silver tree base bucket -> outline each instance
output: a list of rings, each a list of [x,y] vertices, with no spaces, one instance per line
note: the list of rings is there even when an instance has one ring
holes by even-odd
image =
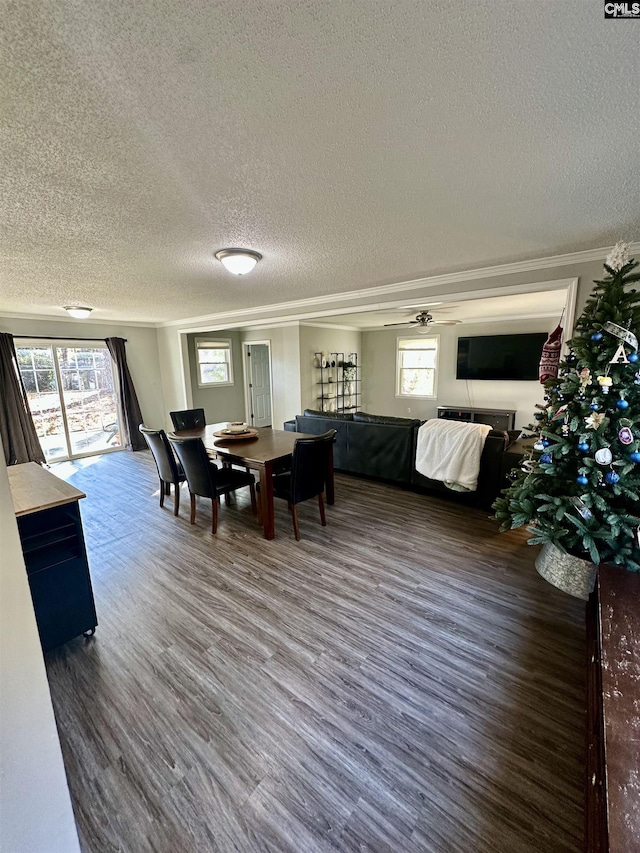
[[[555,545],[547,542],[543,547],[535,561],[537,571],[547,581],[559,589],[580,599],[587,600],[594,588],[597,571],[597,565],[559,550]]]

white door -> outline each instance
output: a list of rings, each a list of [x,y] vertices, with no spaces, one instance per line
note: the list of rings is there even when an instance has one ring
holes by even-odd
[[[250,397],[252,424],[257,427],[272,426],[270,374],[270,351],[268,346],[264,344],[251,344],[248,348],[250,364]]]

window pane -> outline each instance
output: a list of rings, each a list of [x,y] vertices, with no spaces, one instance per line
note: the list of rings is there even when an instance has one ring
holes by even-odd
[[[200,364],[200,380],[202,384],[209,383],[229,382],[228,366],[225,362],[224,364]]]
[[[411,368],[423,367],[424,368],[435,368],[436,352],[433,350],[405,350],[400,353],[402,367]]]
[[[68,454],[57,383],[53,361],[53,349],[49,347],[18,347],[16,351],[18,366],[26,389],[28,402],[38,437],[46,459],[48,462],[66,458]]]
[[[62,380],[64,400],[72,454],[98,453],[104,450],[121,446],[119,430],[116,398],[114,389],[112,361],[106,347],[84,347],[80,348],[62,347],[57,350]]]
[[[199,385],[233,384],[233,375],[231,345],[231,341],[207,340],[198,340],[196,344],[196,358],[198,367]]]
[[[400,374],[400,394],[411,394],[421,396],[429,396],[433,395],[435,371],[431,369],[401,369]]]
[[[228,350],[224,349],[204,349],[198,348],[198,359],[200,363],[217,363],[226,362],[228,357]]]
[[[438,345],[439,337],[422,338],[404,338],[398,339],[397,350],[397,394],[410,396],[433,397],[435,393]]]

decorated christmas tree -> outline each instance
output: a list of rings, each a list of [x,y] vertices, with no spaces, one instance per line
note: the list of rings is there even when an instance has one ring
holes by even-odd
[[[532,535],[530,544],[551,543],[562,551],[595,563],[614,563],[633,571],[640,571],[640,370],[637,335],[640,331],[640,296],[632,285],[640,280],[636,261],[629,260],[627,245],[618,243],[605,262],[605,276],[596,283],[586,306],[556,377],[545,381],[544,405],[539,405],[532,428],[537,438],[532,455],[511,475],[514,482],[493,505],[502,530],[528,525]]]

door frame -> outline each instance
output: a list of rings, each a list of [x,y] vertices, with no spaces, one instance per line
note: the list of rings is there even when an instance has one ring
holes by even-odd
[[[242,346],[243,372],[245,405],[245,420],[249,425],[253,426],[252,402],[251,391],[251,363],[249,353],[249,347],[256,345],[266,345],[268,352],[270,391],[270,395],[272,418],[273,423],[273,379],[271,349],[271,342],[268,338],[264,340],[259,340],[243,341]]]

